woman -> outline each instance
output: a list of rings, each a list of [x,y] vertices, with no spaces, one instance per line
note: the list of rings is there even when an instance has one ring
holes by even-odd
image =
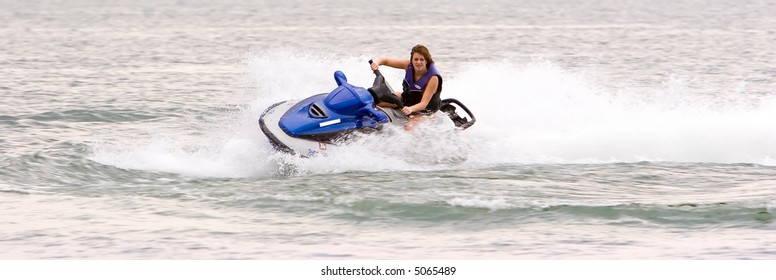
[[[405,77],[403,83],[403,92],[399,92],[395,93],[406,106],[400,109],[404,114],[409,116],[408,130],[420,119],[415,115],[430,115],[439,110],[441,103],[442,78],[435,66],[429,50],[424,45],[417,45],[411,49],[410,60],[398,58],[389,58],[385,57],[375,58],[371,66],[372,70],[377,70],[380,65],[384,65],[400,69],[405,69]]]

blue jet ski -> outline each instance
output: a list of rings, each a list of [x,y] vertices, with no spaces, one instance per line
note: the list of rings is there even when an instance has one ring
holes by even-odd
[[[374,70],[376,77],[371,88],[366,89],[349,84],[344,73],[340,71],[333,73],[337,87],[329,93],[320,93],[299,101],[293,100],[278,102],[268,107],[261,115],[258,122],[262,131],[276,150],[304,157],[310,157],[331,153],[341,145],[346,145],[355,133],[368,133],[380,131],[385,125],[403,126],[407,124],[407,116],[399,110],[404,106],[378,70]],[[466,106],[456,99],[443,99],[440,110],[436,113],[451,120],[452,125],[462,130],[470,127],[475,123],[476,119]],[[394,104],[397,108],[386,108],[375,105],[383,102]],[[463,117],[459,115],[460,110],[466,113]]]

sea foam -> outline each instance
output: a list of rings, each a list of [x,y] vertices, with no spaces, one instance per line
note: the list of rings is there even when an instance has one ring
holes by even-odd
[[[230,116],[221,123],[200,132],[200,139],[185,143],[162,136],[99,144],[91,158],[99,162],[124,168],[175,173],[194,176],[234,177],[273,176],[282,168],[292,168],[294,174],[360,171],[434,170],[468,165],[473,167],[512,164],[601,163],[651,161],[741,163],[773,165],[776,152],[776,96],[751,96],[741,91],[704,94],[694,92],[681,77],[669,76],[664,83],[634,88],[624,88],[591,72],[575,72],[550,61],[538,59],[530,62],[490,61],[454,65],[455,71],[445,72],[444,62],[438,62],[445,76],[443,98],[458,98],[476,115],[477,123],[468,130],[452,134],[440,127],[428,126],[424,132],[404,133],[399,129],[380,135],[365,135],[354,145],[348,146],[327,157],[307,159],[276,154],[258,128],[257,121],[264,109],[281,100],[300,99],[335,88],[333,71],[342,70],[352,85],[369,87],[374,77],[366,62],[369,56],[338,57],[284,49],[260,52],[244,59],[250,88],[241,93],[254,97],[241,112]],[[399,90],[404,71],[382,66],[382,71],[393,88]]]

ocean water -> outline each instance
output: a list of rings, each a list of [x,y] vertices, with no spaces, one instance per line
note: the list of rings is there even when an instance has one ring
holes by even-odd
[[[419,1],[10,1],[0,1],[0,191],[0,259],[774,259],[776,191],[776,1],[501,1],[497,0]],[[479,119],[471,129],[453,134],[431,128],[412,133],[392,132],[364,137],[359,142],[325,158],[302,159],[274,152],[256,124],[261,111],[277,101],[300,98],[334,89],[333,72],[341,69],[354,85],[369,86],[373,77],[366,61],[375,56],[406,57],[414,44],[428,45],[446,81],[443,96],[460,99]],[[402,71],[382,69],[394,88],[399,88]]]

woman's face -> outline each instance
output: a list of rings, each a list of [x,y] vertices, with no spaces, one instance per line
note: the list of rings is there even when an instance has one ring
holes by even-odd
[[[424,56],[418,53],[413,53],[412,56],[412,64],[415,70],[418,71],[425,70],[427,66],[426,64],[427,62]]]

